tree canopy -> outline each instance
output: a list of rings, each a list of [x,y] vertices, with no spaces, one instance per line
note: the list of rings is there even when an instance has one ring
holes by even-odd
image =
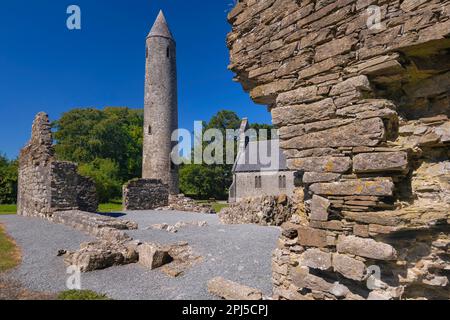
[[[17,195],[18,171],[18,167],[17,160],[11,161],[7,159],[4,155],[0,154],[0,204],[9,204],[16,203]]]
[[[70,161],[78,163],[80,173],[93,178],[96,182],[100,200],[104,202],[121,196],[121,185],[131,179],[141,176],[142,167],[143,119],[143,111],[126,108],[114,107],[108,107],[103,110],[91,109],[74,109],[63,114],[61,118],[53,123],[55,131],[54,135],[56,143],[55,147],[56,155],[59,160]]]

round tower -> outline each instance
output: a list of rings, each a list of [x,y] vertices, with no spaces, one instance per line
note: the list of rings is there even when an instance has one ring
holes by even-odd
[[[177,143],[171,141],[172,134],[178,127],[177,75],[176,58],[176,44],[161,10],[146,40],[146,69],[145,92],[144,121],[143,171],[143,179],[159,179],[169,185],[170,194],[179,194],[178,175],[178,168],[172,162],[171,153]]]

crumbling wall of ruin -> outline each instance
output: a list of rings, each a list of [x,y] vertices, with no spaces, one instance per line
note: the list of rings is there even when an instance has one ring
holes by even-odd
[[[290,169],[298,171],[297,194],[303,192],[304,196],[291,222],[285,224],[273,261],[274,294],[280,299],[354,299],[449,298],[450,204],[449,200],[450,154],[450,91],[450,1],[446,0],[257,0],[241,0],[228,16],[233,29],[228,38],[231,60],[230,68],[255,102],[268,105],[275,125],[279,128],[281,141]]]
[[[33,216],[45,218],[50,218],[55,211],[76,210],[81,210],[91,212],[97,212],[98,201],[94,182],[89,178],[81,176],[77,173],[77,165],[72,163],[56,161],[54,155],[53,141],[50,122],[46,113],[39,113],[35,119],[32,128],[32,136],[30,141],[21,151],[19,159],[18,214],[26,216]]]
[[[151,210],[167,206],[169,203],[169,186],[160,180],[154,179],[133,179],[123,186],[123,205],[125,211],[134,211]]]

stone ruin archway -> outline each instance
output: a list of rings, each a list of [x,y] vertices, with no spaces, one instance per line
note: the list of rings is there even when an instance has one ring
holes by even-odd
[[[270,105],[274,124],[278,126],[289,168],[298,171],[300,178],[297,186],[304,194],[296,218],[286,224],[273,260],[274,294],[281,299],[392,299],[411,298],[448,299],[449,281],[450,163],[449,159],[450,123],[450,0],[427,1],[411,0],[398,1],[356,0],[329,1],[241,0],[229,15],[232,31],[228,37],[231,60],[230,68],[255,102]],[[371,23],[375,9],[381,18],[375,26]]]

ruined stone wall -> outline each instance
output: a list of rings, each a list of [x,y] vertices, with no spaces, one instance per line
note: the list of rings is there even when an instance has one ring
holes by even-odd
[[[124,210],[151,210],[167,206],[169,203],[169,187],[167,184],[163,184],[161,180],[149,179],[136,179],[130,181],[123,186],[123,200]]]
[[[280,130],[281,145],[287,157],[289,169],[298,170],[297,193],[303,192],[304,198],[291,222],[286,224],[273,260],[274,295],[283,299],[357,299],[448,298],[449,287],[450,205],[449,199],[450,67],[450,0],[406,0],[402,1],[362,0],[313,1],[275,0],[240,0],[228,17],[233,29],[227,38],[231,56],[230,68],[255,102],[269,106],[274,123]],[[375,25],[377,12],[382,19]]]
[[[56,161],[54,157],[53,140],[48,116],[44,113],[39,113],[35,118],[32,129],[32,137],[29,143],[22,149],[19,159],[18,214],[26,216],[33,216],[47,218],[51,217],[55,211],[74,210],[80,210],[92,212],[96,212],[98,205],[98,201],[94,183],[91,179],[78,175],[77,170],[77,165],[72,163]]]

